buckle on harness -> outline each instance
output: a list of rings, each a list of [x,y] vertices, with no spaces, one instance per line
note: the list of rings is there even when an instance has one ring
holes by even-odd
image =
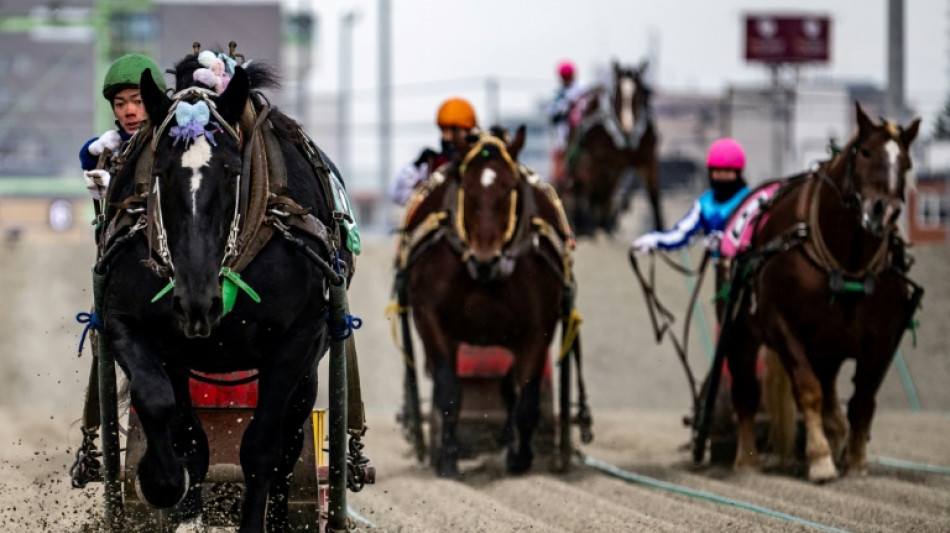
[[[352,224],[354,218],[347,213],[340,211],[333,211],[332,216],[334,220],[338,222],[342,220]]]

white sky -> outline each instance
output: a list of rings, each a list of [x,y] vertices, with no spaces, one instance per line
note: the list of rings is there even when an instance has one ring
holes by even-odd
[[[660,91],[674,92],[697,91],[716,95],[731,83],[764,82],[768,75],[764,67],[747,64],[742,56],[742,13],[818,13],[832,17],[832,60],[827,66],[806,68],[805,76],[818,76],[886,83],[886,0],[692,0],[583,0],[392,0],[393,76],[397,99],[396,120],[430,120],[441,98],[469,89],[481,91],[484,76],[500,77],[502,110],[527,106],[528,97],[551,95],[556,85],[554,67],[561,58],[570,58],[578,64],[581,82],[590,80],[596,70],[613,58],[632,64],[647,56],[651,32],[660,54],[656,85]],[[906,92],[908,103],[923,114],[929,132],[933,117],[946,97],[950,67],[950,0],[905,0]],[[317,92],[333,92],[337,89],[339,22],[342,13],[355,8],[363,13],[354,30],[354,87],[357,93],[356,109],[366,109],[377,83],[377,0],[283,0],[288,8],[311,6],[320,18],[314,83]],[[398,97],[417,94],[418,105],[400,106]],[[453,84],[436,84],[432,82],[463,79]],[[485,106],[476,99],[476,109]]]

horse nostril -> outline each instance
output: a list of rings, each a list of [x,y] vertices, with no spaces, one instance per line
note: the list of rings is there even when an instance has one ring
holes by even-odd
[[[172,300],[172,311],[174,315],[183,317],[184,313],[181,296],[174,296]]]
[[[874,203],[873,208],[873,214],[878,217],[882,216],[885,210],[884,201],[879,200]]]
[[[209,310],[209,314],[216,315],[220,314],[223,310],[222,298],[219,296],[215,296],[212,298],[211,305]]]

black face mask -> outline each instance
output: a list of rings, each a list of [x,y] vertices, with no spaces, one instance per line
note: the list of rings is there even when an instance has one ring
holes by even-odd
[[[740,174],[735,180],[727,181],[716,181],[709,177],[710,187],[713,191],[714,201],[721,203],[727,201],[733,197],[736,193],[746,186],[746,183]]]
[[[454,144],[450,141],[442,139],[441,144],[441,152],[443,156],[450,158],[454,156],[455,152],[455,148]]]

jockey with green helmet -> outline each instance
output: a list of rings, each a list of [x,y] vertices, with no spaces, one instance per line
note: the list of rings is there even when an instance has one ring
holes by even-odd
[[[149,70],[151,77],[163,92],[166,88],[163,73],[156,63],[148,57],[140,54],[128,54],[117,59],[108,69],[103,84],[103,97],[110,102],[116,121],[117,129],[111,129],[85,143],[80,151],[79,157],[88,189],[93,198],[98,199],[104,197],[109,181],[109,174],[105,170],[97,169],[99,157],[105,150],[114,152],[134,134],[147,117],[139,90],[139,84],[143,71]]]

